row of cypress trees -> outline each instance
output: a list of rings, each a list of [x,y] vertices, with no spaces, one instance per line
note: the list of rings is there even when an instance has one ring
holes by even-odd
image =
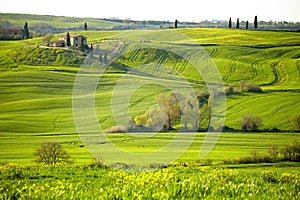
[[[258,21],[257,16],[255,16],[254,21],[254,28],[257,29],[258,27]],[[236,28],[237,29],[241,28],[240,27],[239,17],[238,19],[237,17]],[[231,17],[230,17],[228,25],[228,28],[232,28],[232,22]],[[246,27],[244,28],[248,29],[249,27],[249,21],[246,21]]]

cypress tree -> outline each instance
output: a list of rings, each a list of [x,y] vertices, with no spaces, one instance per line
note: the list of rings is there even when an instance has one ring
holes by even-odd
[[[29,39],[29,33],[28,24],[29,23],[25,22],[24,29],[24,39]]]
[[[85,22],[84,26],[84,30],[87,31],[87,23]]]
[[[246,21],[246,28],[247,30],[249,26],[249,22],[247,21]]]
[[[232,28],[232,21],[230,16],[228,28]]]
[[[90,58],[93,58],[93,47],[91,43],[90,48]]]
[[[237,18],[236,30],[237,29],[239,29],[239,18]]]
[[[178,26],[178,20],[176,18],[175,23],[175,28],[179,27]]]
[[[254,24],[254,28],[257,29],[258,25],[257,15],[256,17],[255,15]]]
[[[71,45],[71,43],[69,31],[66,36],[66,43],[67,47],[70,47]]]

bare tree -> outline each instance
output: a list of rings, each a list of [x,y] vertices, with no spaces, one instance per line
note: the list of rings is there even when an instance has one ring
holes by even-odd
[[[67,163],[71,163],[70,158],[70,157],[66,151],[64,150],[63,149],[60,143],[56,142],[45,142],[41,144],[41,147],[37,148],[35,152],[34,151],[34,155],[38,157],[35,161],[35,162],[39,163],[43,163],[47,165],[52,165],[50,166]]]
[[[256,116],[254,116],[250,113],[245,114],[242,118],[241,117],[239,121],[240,121],[241,130],[251,131],[255,131],[259,129],[257,128],[262,125],[262,121],[260,117]]]

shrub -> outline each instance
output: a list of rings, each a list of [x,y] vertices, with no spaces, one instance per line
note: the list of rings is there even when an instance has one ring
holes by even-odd
[[[277,145],[272,145],[272,146],[269,150],[268,152],[270,156],[273,160],[277,160],[279,153],[279,149]]]
[[[262,92],[262,89],[258,86],[255,85],[251,82],[250,82],[246,84],[246,88],[248,92]]]
[[[64,150],[63,149],[60,143],[56,142],[46,142],[42,143],[41,147],[37,148],[35,152],[34,151],[34,155],[38,157],[35,161],[35,162],[39,163],[43,163],[47,165],[51,165],[51,166],[60,164],[71,163],[70,158],[70,157],[66,151]]]
[[[293,130],[298,131],[300,131],[300,114],[298,113],[296,114],[295,114],[291,117],[289,121],[290,121],[290,126],[291,126]]]
[[[282,149],[283,159],[287,161],[300,161],[300,144],[296,141],[293,142],[293,143],[285,145],[284,149]]]
[[[114,126],[110,128],[109,128],[104,131],[104,133],[124,133],[125,131],[125,127],[123,126]]]
[[[100,160],[96,158],[95,157],[89,165],[87,166],[92,167],[103,169],[107,169],[109,167],[107,166]]]
[[[225,92],[226,90],[226,95],[229,95],[234,93],[234,86],[230,85],[231,86],[226,87]]]
[[[248,113],[246,114],[241,118],[240,119],[241,130],[251,131],[255,131],[259,129],[257,128],[262,125],[262,121],[260,117],[254,116],[253,117],[251,113]]]
[[[262,92],[262,88],[259,88],[261,87],[255,85],[251,82],[245,83],[245,81],[241,80],[239,86],[240,91],[243,92]]]

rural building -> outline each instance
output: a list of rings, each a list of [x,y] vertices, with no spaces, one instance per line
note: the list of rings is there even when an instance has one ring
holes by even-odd
[[[87,44],[87,37],[85,37],[81,35],[70,35],[71,48],[72,47],[77,47],[86,46]],[[60,37],[59,40],[61,40],[65,41],[65,45],[67,43],[67,39],[66,35],[64,35]]]
[[[63,40],[56,40],[58,41],[54,41],[50,43],[49,44],[50,47],[66,47],[66,42]]]
[[[24,29],[18,28],[1,28],[0,31],[0,39],[9,40],[22,40],[24,37]]]

